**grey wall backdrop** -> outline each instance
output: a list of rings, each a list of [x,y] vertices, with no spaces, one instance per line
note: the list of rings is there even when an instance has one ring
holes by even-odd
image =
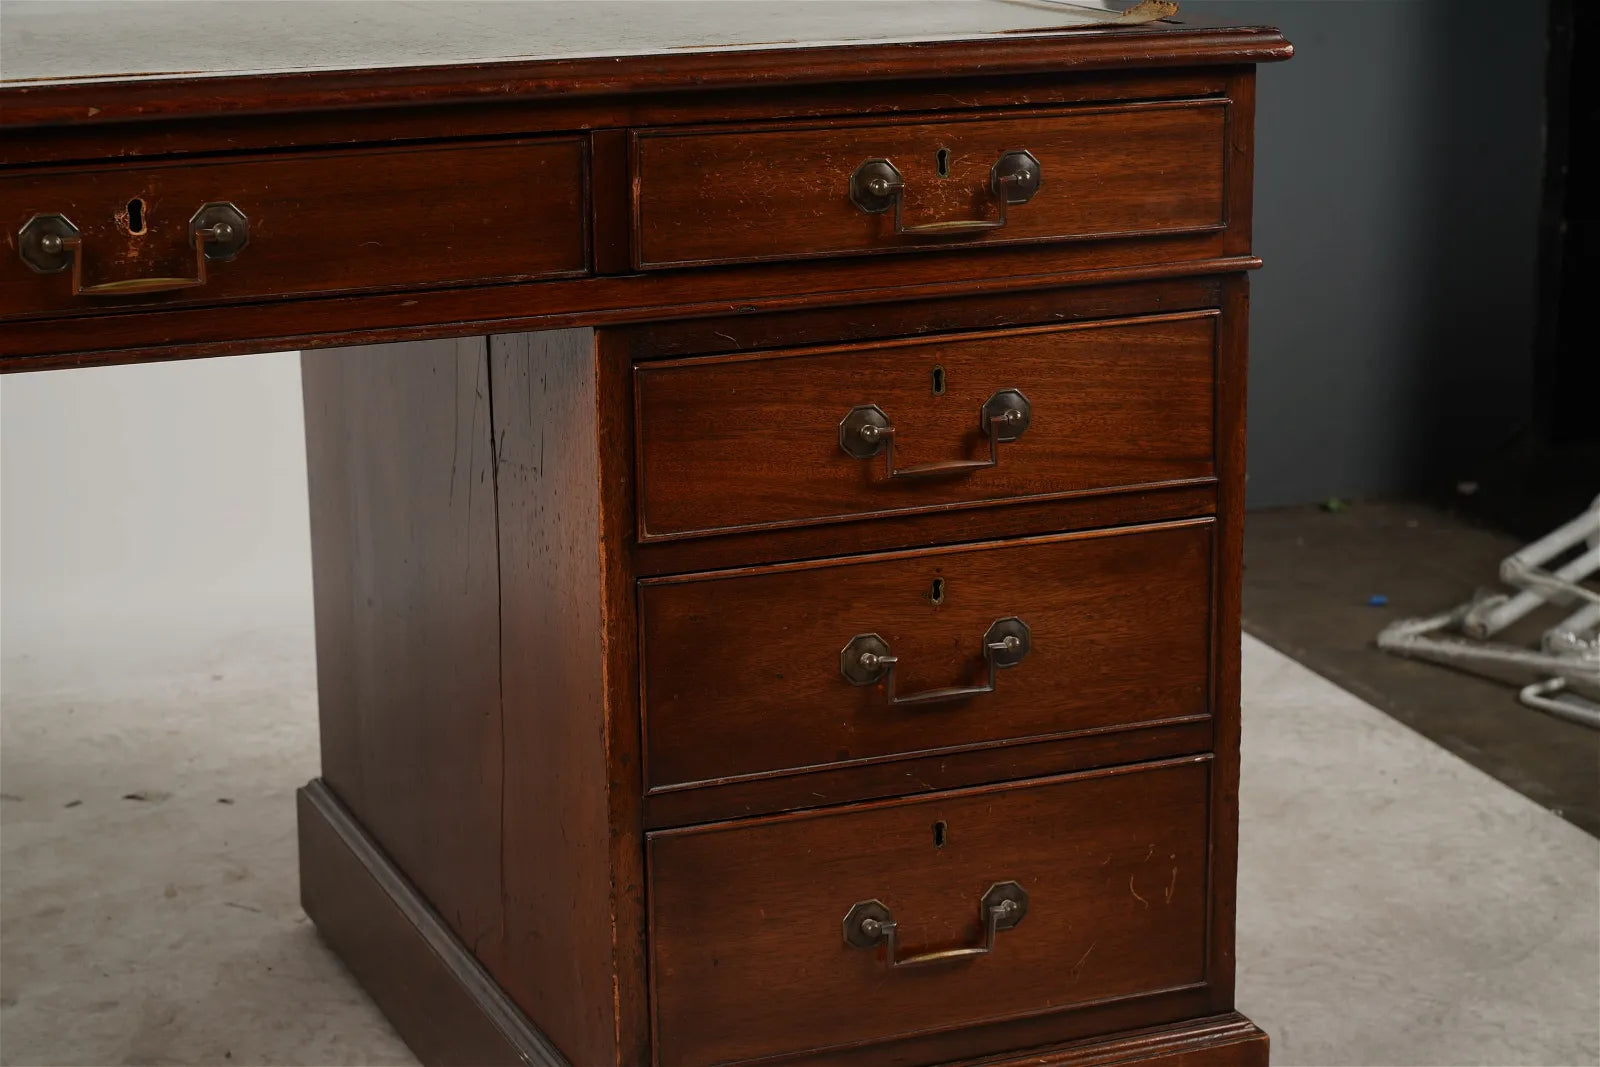
[[[1296,59],[1261,70],[1257,146],[1255,245],[1268,265],[1253,277],[1249,504],[1255,508],[1347,496],[1394,494],[1450,484],[1513,436],[1527,420],[1531,399],[1538,210],[1543,165],[1546,2],[1536,0],[1183,0],[1183,11],[1208,17],[1279,25],[1297,46]]]

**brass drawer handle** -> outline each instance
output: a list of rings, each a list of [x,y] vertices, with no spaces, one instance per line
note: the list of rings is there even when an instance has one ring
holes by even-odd
[[[882,453],[885,457],[886,477],[890,479],[932,477],[962,474],[998,466],[998,445],[1017,441],[1031,424],[1031,405],[1019,390],[1007,389],[994,393],[979,411],[979,428],[988,437],[989,453],[987,459],[975,460],[943,461],[896,468],[894,454],[896,431],[887,414],[875,404],[858,405],[850,410],[839,424],[840,449],[853,458],[868,459]]]
[[[999,207],[995,219],[953,220],[906,226],[903,215],[905,182],[900,172],[888,159],[878,158],[866,160],[857,167],[850,180],[850,199],[862,213],[879,214],[892,210],[895,234],[914,237],[959,236],[1000,229],[1007,225],[1007,205],[1028,203],[1041,185],[1041,166],[1036,157],[1026,150],[1005,151],[991,169],[989,190]]]
[[[889,706],[917,705],[954,701],[995,691],[997,670],[1015,666],[1027,655],[1031,646],[1031,630],[1020,618],[1008,617],[995,621],[984,636],[983,650],[988,669],[987,684],[934,689],[907,694],[897,694],[895,669],[898,663],[887,642],[876,633],[856,634],[841,652],[841,675],[854,686],[867,686],[885,682]]]
[[[18,233],[19,256],[34,271],[45,274],[58,273],[71,267],[71,295],[76,296],[124,296],[172,291],[203,286],[207,281],[207,262],[213,260],[224,261],[233,259],[248,242],[248,219],[235,205],[224,201],[204,204],[189,221],[190,239],[194,249],[196,264],[193,277],[150,277],[126,279],[88,286],[82,285],[82,263],[84,256],[80,231],[66,216],[59,214],[34,215]]]
[[[1018,882],[1008,881],[992,885],[980,900],[980,914],[984,929],[983,942],[976,946],[934,951],[900,957],[897,924],[886,905],[875,899],[858,902],[848,912],[843,922],[844,940],[852,947],[870,949],[881,943],[886,947],[886,962],[891,969],[902,969],[955,961],[989,954],[994,950],[998,933],[1016,928],[1027,914],[1028,894]]]

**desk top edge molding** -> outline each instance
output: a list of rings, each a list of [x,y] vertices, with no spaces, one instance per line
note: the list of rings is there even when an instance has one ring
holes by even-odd
[[[1205,26],[1192,22],[1039,31],[997,19],[995,30],[930,38],[913,34],[864,40],[835,40],[825,27],[817,42],[800,39],[761,44],[671,46],[661,51],[639,49],[607,54],[550,52],[537,41],[514,41],[498,51],[507,55],[461,62],[406,62],[380,57],[369,65],[348,56],[332,66],[313,62],[259,70],[174,68],[179,72],[118,73],[114,62],[68,75],[41,73],[25,78],[0,79],[0,129],[382,107],[625,95],[952,77],[1063,74],[1079,71],[1244,65],[1290,58],[1294,49],[1277,29],[1263,26]],[[30,27],[18,5],[8,5],[13,26],[0,37],[0,51],[18,66],[26,48],[61,51],[64,43]],[[1005,14],[1011,6],[998,0],[973,7]],[[418,57],[428,52],[425,42],[415,42]]]

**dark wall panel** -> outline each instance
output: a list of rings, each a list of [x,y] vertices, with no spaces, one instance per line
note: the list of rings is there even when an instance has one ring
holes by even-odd
[[[1184,0],[1186,14],[1280,25],[1298,47],[1296,59],[1260,71],[1255,245],[1268,264],[1253,280],[1249,504],[1260,507],[1344,496],[1392,494],[1448,483],[1512,437],[1531,418],[1538,216],[1543,160],[1545,3],[1535,0]]]

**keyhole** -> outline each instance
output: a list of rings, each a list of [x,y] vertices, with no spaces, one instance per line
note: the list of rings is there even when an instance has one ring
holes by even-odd
[[[944,394],[946,386],[946,373],[943,367],[937,365],[933,367],[931,375],[932,381],[932,389],[933,395],[939,396]]]
[[[946,179],[950,177],[949,165],[950,155],[950,150],[947,148],[940,148],[936,153],[936,158],[937,176],[942,179]]]
[[[931,582],[930,593],[930,600],[935,605],[939,605],[944,602],[946,589],[944,578],[936,578]]]
[[[140,235],[146,233],[145,205],[142,198],[134,198],[127,203],[127,218],[129,234]]]
[[[941,819],[933,824],[933,841],[935,849],[940,849],[944,848],[947,842],[947,823]]]

